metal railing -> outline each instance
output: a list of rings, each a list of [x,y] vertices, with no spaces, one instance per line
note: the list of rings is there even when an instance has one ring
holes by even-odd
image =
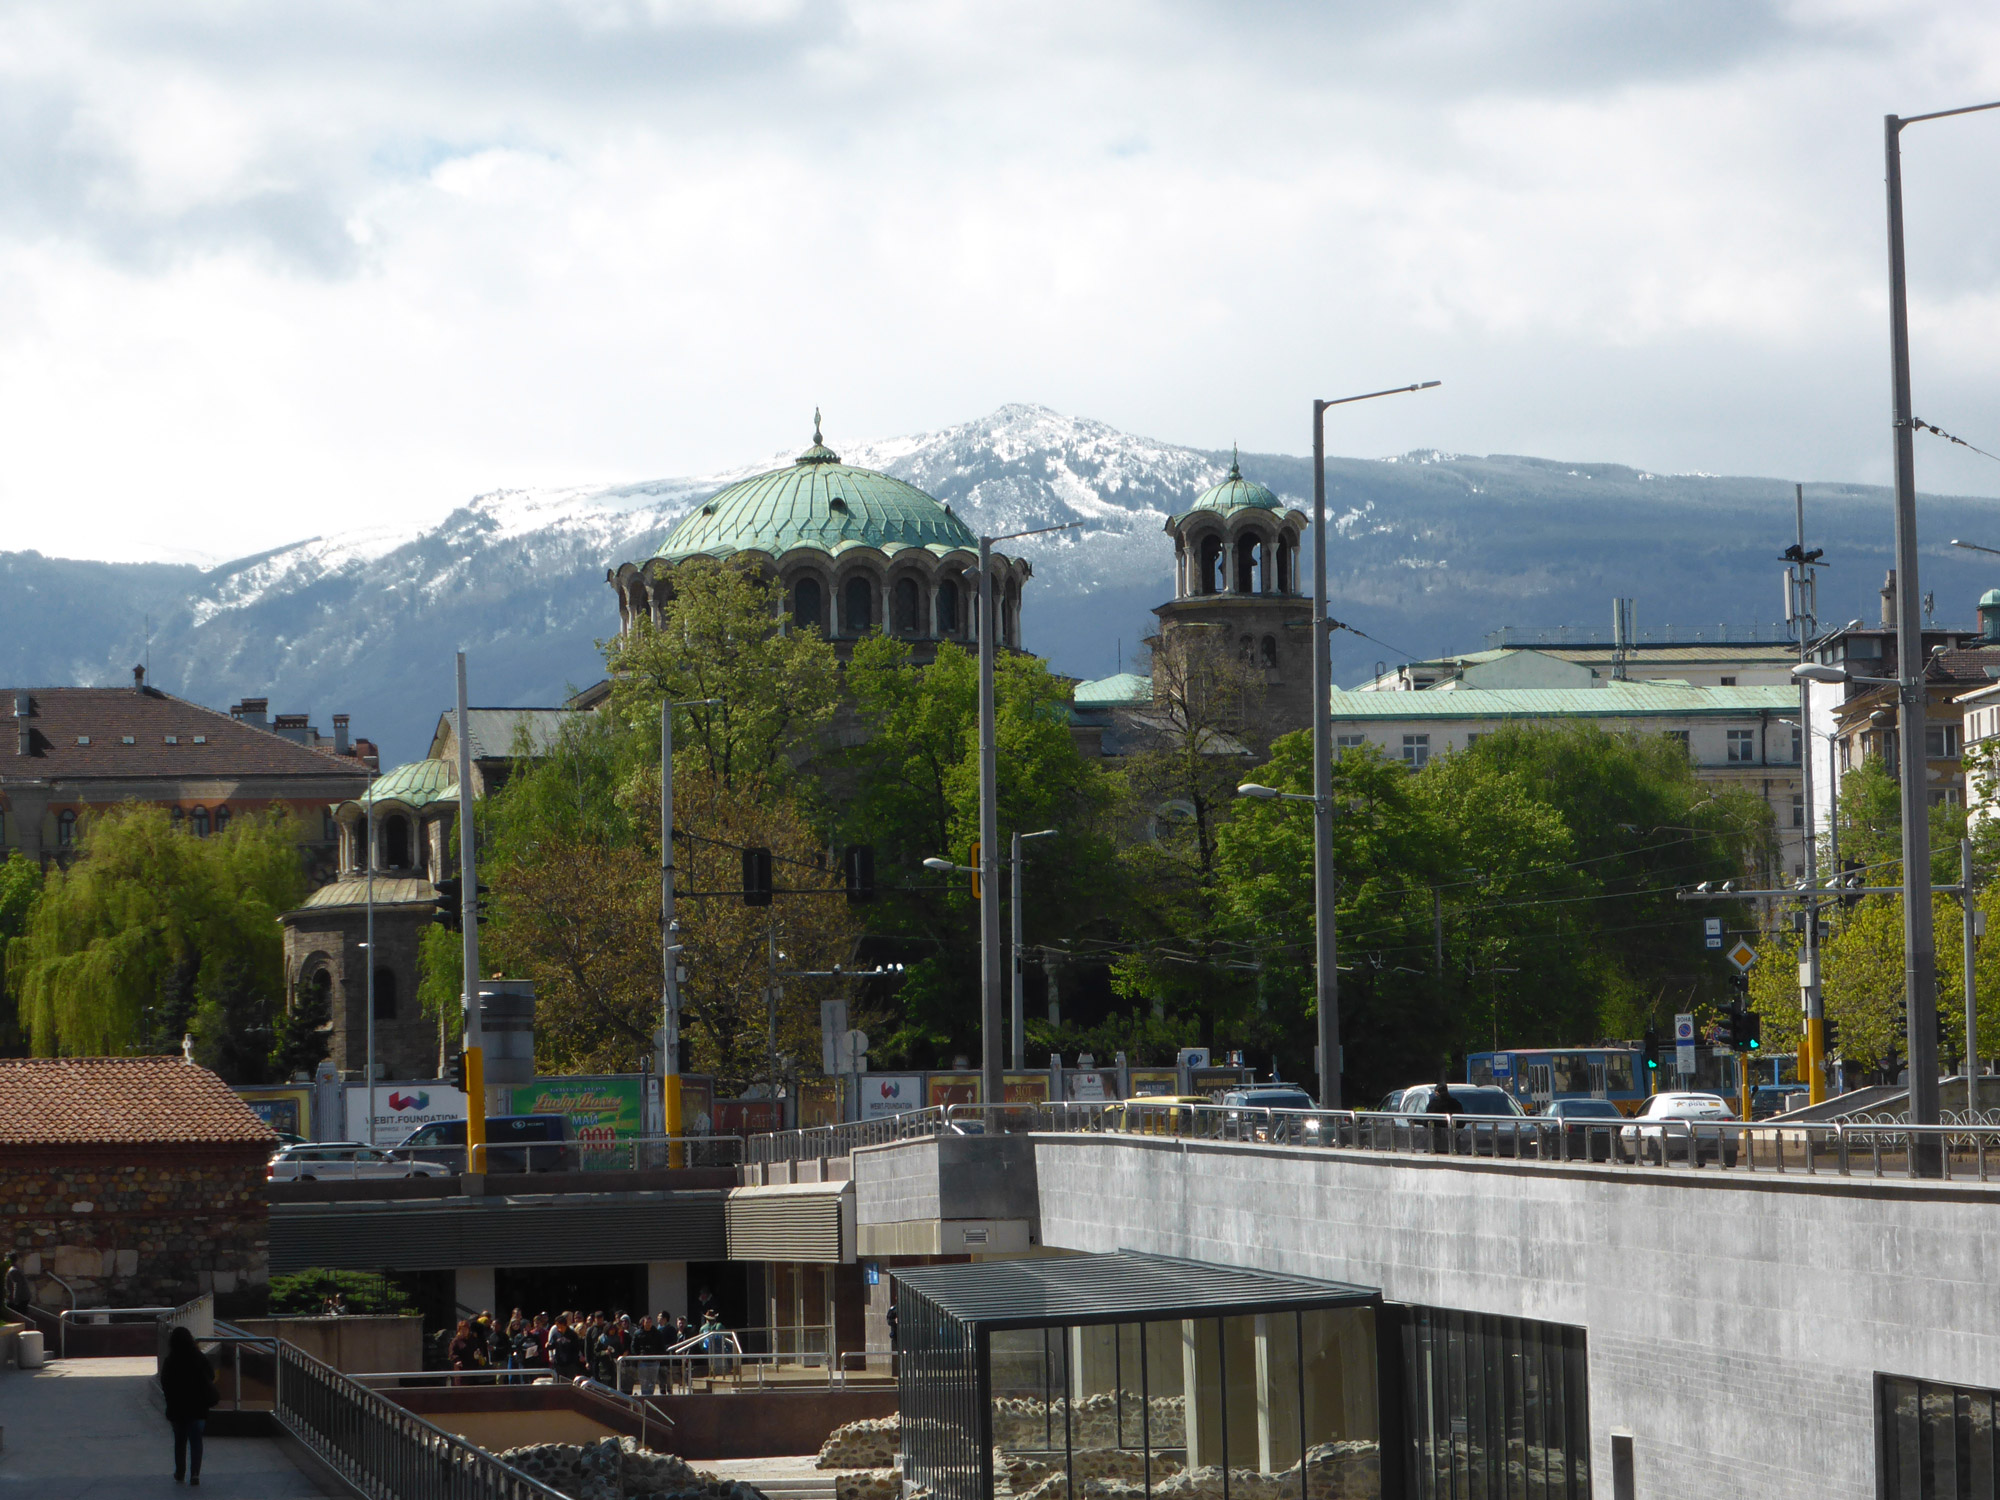
[[[566,1500],[562,1493],[519,1472],[487,1452],[408,1411],[287,1342],[277,1339],[274,1363],[274,1414],[291,1434],[368,1500]]]
[[[738,1166],[744,1159],[744,1137],[733,1135],[627,1137],[607,1141],[517,1142],[488,1143],[484,1149],[487,1174],[621,1171]],[[397,1162],[420,1161],[446,1168],[446,1175],[466,1171],[467,1148],[462,1145],[375,1146]],[[374,1172],[360,1177],[349,1162],[335,1161],[320,1163],[300,1161],[295,1174],[276,1180],[333,1182],[395,1180],[393,1172]]]
[[[1674,1168],[1988,1182],[2000,1177],[2000,1126],[1963,1121],[1918,1127],[1896,1120],[1815,1122],[1643,1119],[1604,1120],[1272,1109],[1130,1100],[1105,1103],[1052,1103],[950,1106],[937,1129],[996,1133],[1128,1134],[1270,1146],[1638,1168]]]
[[[171,1306],[103,1308],[80,1309],[74,1307],[60,1311],[58,1318],[58,1359],[66,1358],[66,1342],[70,1326],[110,1326],[122,1319],[139,1321],[156,1322],[163,1317],[177,1313],[180,1309]]]
[[[947,1111],[941,1107],[928,1107],[862,1121],[787,1130],[752,1136],[747,1143],[745,1161],[751,1164],[809,1161],[846,1156],[856,1148],[908,1138],[935,1135],[948,1128]]]

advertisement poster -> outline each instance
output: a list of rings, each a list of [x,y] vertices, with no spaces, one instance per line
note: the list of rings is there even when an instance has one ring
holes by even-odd
[[[980,1100],[981,1076],[971,1072],[957,1073],[934,1072],[927,1076],[927,1104],[933,1108],[959,1104],[977,1104]]]
[[[561,1114],[568,1119],[571,1139],[590,1146],[610,1147],[614,1142],[643,1134],[644,1095],[640,1076],[546,1078],[511,1089],[510,1114]],[[586,1152],[581,1159],[584,1169],[626,1167],[628,1153],[593,1160],[595,1154]]]
[[[301,1087],[238,1090],[239,1095],[254,1114],[273,1130],[303,1137],[310,1137],[312,1089]]]
[[[1227,1090],[1243,1086],[1246,1070],[1239,1067],[1218,1067],[1196,1068],[1190,1067],[1189,1072],[1190,1094],[1216,1096]]]
[[[841,1122],[841,1092],[838,1078],[802,1079],[798,1085],[799,1092],[797,1121],[800,1128],[837,1124]]]
[[[1094,1071],[1065,1072],[1064,1079],[1065,1094],[1069,1100],[1081,1102],[1102,1102],[1111,1097],[1115,1082],[1111,1075]]]
[[[1148,1069],[1134,1068],[1129,1073],[1131,1097],[1146,1098],[1172,1096],[1179,1092],[1179,1072],[1173,1068]]]
[[[1049,1077],[1045,1074],[1010,1074],[1003,1075],[1004,1103],[1043,1103],[1049,1099]]]
[[[681,1106],[680,1136],[708,1135],[714,1132],[714,1107],[712,1078],[683,1075],[680,1086]]]
[[[369,1110],[370,1089],[364,1085],[348,1085],[346,1101],[347,1131],[352,1139],[394,1146],[422,1126],[440,1121],[466,1118],[466,1095],[444,1081],[406,1082],[379,1082],[373,1087],[374,1108],[372,1121]]]
[[[783,1101],[762,1099],[723,1099],[713,1104],[714,1134],[725,1136],[746,1136],[774,1132],[784,1128]]]
[[[924,1082],[920,1075],[863,1074],[859,1076],[860,1117],[864,1120],[881,1118],[922,1108],[924,1103]]]

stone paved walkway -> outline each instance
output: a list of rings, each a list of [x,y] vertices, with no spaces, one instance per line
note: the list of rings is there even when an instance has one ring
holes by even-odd
[[[150,1391],[155,1364],[151,1358],[103,1358],[56,1362],[38,1371],[0,1370],[0,1500],[149,1500],[153,1497],[207,1496],[214,1500],[296,1500],[322,1493],[273,1439],[209,1437],[199,1489],[172,1482],[172,1432]]]

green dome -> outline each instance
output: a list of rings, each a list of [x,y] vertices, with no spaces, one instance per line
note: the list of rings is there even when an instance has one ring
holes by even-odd
[[[1190,508],[1190,512],[1203,510],[1224,513],[1249,508],[1277,511],[1284,508],[1274,492],[1262,485],[1243,478],[1234,453],[1232,464],[1227,478],[1202,494]]]
[[[365,803],[397,801],[414,808],[421,808],[433,802],[453,800],[458,793],[455,769],[443,761],[428,759],[402,765],[376,778],[361,801]]]
[[[977,549],[977,537],[939,502],[917,488],[882,473],[842,464],[838,454],[823,445],[816,412],[814,442],[790,467],[745,479],[723,489],[676,525],[656,554],[671,562],[702,555],[724,558],[742,551],[760,551],[775,556],[802,545],[833,554],[851,547],[872,547],[890,551],[919,546],[940,554],[959,549]]]
[[[2000,588],[1989,589],[1980,599],[1978,607],[1982,609],[1993,607],[2000,607]]]

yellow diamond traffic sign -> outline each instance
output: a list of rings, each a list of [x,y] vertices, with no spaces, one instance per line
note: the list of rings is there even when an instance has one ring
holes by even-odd
[[[1740,972],[1745,971],[1757,960],[1757,952],[1746,940],[1738,939],[1734,945],[1728,950],[1725,956]]]

